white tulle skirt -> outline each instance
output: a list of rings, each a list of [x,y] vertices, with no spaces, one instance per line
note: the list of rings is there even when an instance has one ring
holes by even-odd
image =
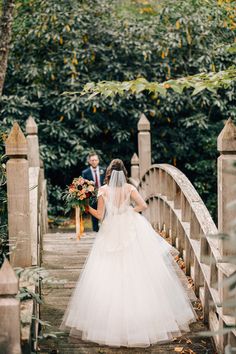
[[[196,316],[185,291],[175,272],[173,265],[174,260],[170,253],[173,248],[160,236],[155,232],[149,222],[141,215],[137,213],[130,207],[128,212],[105,219],[101,226],[81,274],[64,316],[60,329],[70,332],[70,336],[78,336],[84,340],[112,346],[141,347],[146,347],[153,343],[168,341],[184,332],[189,331],[189,324],[195,320]]]

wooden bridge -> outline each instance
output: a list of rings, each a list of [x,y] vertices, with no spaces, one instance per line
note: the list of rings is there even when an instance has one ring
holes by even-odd
[[[33,349],[41,353],[101,353],[186,353],[236,353],[236,321],[234,300],[236,295],[231,288],[231,281],[236,273],[235,257],[236,247],[231,224],[236,220],[236,211],[227,207],[233,200],[236,179],[232,164],[236,162],[236,128],[229,119],[218,138],[218,149],[220,153],[218,160],[218,229],[214,223],[205,205],[187,177],[175,167],[167,164],[151,164],[151,148],[150,125],[146,117],[141,115],[138,125],[138,155],[134,154],[131,163],[131,175],[130,182],[137,187],[149,206],[144,214],[156,230],[162,233],[180,252],[182,258],[181,265],[185,272],[179,269],[178,274],[199,314],[199,321],[191,326],[191,333],[166,345],[155,345],[148,348],[115,348],[97,345],[93,343],[70,339],[64,334],[53,335],[58,329],[64,310],[96,235],[88,231],[78,243],[75,233],[48,233],[47,222],[47,198],[43,164],[39,157],[39,147],[36,124],[31,116],[26,123],[26,138],[16,122],[6,142],[6,153],[9,158],[7,164],[8,209],[10,255],[10,263],[5,261],[0,271],[0,354],[30,353]],[[26,268],[20,279],[20,286],[31,292],[43,294],[44,303],[40,306],[33,299],[21,301],[15,297],[19,288],[18,280],[13,269]],[[209,328],[217,333],[213,336],[214,345],[209,337],[204,339],[195,333]],[[39,266],[47,270],[49,278],[42,282],[42,270]],[[219,233],[230,236],[222,238],[211,236]],[[51,327],[45,326],[45,320],[50,323]],[[50,332],[52,338],[46,338]],[[191,284],[196,295],[200,301],[194,295]],[[39,323],[38,318],[44,322]]]

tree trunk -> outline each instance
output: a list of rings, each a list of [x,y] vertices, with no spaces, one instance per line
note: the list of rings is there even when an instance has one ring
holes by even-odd
[[[2,12],[0,20],[0,97],[2,94],[4,83],[7,67],[8,55],[10,46],[12,27],[13,17],[13,13],[15,0],[1,0],[3,1],[2,6]]]

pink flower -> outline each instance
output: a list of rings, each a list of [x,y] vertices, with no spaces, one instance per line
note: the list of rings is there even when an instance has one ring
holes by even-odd
[[[94,186],[93,185],[89,185],[87,189],[89,190],[87,191],[93,192],[94,190]]]
[[[80,185],[83,185],[85,181],[86,180],[82,177],[79,177],[78,182],[76,182]]]

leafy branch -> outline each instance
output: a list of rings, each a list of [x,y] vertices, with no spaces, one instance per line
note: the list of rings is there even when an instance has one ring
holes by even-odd
[[[182,94],[185,89],[193,89],[192,96],[196,95],[202,91],[207,90],[211,92],[216,93],[219,88],[228,88],[236,78],[236,67],[233,66],[225,70],[217,72],[201,73],[191,76],[182,77],[174,80],[168,80],[161,83],[155,82],[150,82],[141,77],[134,80],[119,82],[121,81],[102,81],[97,83],[91,82],[87,83],[84,87],[81,95],[85,95],[89,94],[88,99],[90,100],[99,94],[105,97],[113,97],[116,95],[124,95],[128,93],[134,94],[138,94],[147,90],[150,94],[154,94],[156,98],[159,95],[166,96],[168,90],[172,89],[176,93]],[[70,93],[72,92],[66,92],[63,94],[78,94],[78,92]]]

